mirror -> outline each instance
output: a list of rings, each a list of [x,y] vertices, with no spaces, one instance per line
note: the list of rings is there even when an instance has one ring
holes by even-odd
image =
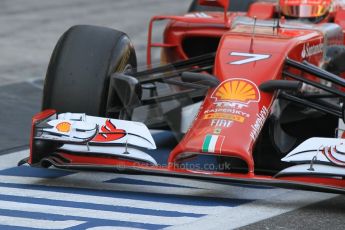
[[[220,7],[227,10],[229,6],[229,0],[199,0],[199,4],[201,5],[208,6]]]
[[[199,0],[199,5],[207,6],[211,6],[223,8],[224,12],[224,24],[226,28],[230,28],[230,24],[228,22],[228,16],[227,11],[229,7],[230,1],[231,0]]]

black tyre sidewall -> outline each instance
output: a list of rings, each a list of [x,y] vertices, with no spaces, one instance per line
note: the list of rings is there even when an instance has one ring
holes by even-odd
[[[57,44],[53,52],[50,63],[48,67],[43,94],[43,102],[42,109],[55,108],[58,113],[67,112],[85,113],[89,115],[100,116],[105,116],[107,99],[110,75],[115,72],[122,72],[129,64],[132,68],[136,68],[136,57],[134,49],[128,37],[125,33],[104,27],[81,25],[71,27],[71,28],[62,35]]]

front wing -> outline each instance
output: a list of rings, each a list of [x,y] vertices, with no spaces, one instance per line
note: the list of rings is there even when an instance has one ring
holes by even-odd
[[[281,160],[293,163],[292,166],[285,169],[272,176],[262,175],[255,173],[242,173],[213,171],[202,168],[187,168],[180,162],[168,162],[168,158],[171,148],[166,146],[167,141],[166,134],[159,133],[153,138],[146,126],[140,123],[110,119],[91,117],[80,114],[64,114],[57,116],[54,110],[46,110],[33,117],[30,150],[30,156],[19,162],[19,165],[27,163],[35,167],[46,167],[53,166],[64,169],[103,171],[121,173],[128,173],[143,174],[172,177],[189,178],[210,181],[247,184],[257,184],[285,188],[345,194],[345,169],[344,165],[345,159],[344,151],[345,140],[333,138],[313,138],[304,142]],[[208,163],[216,163],[213,159],[209,158]],[[158,149],[155,151],[157,143]]]

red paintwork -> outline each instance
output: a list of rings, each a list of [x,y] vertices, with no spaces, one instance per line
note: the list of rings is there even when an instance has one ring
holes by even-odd
[[[242,24],[230,29],[232,22],[239,16],[255,16],[259,19],[270,19],[276,14],[274,4],[267,4],[257,3],[252,6],[248,13],[225,13],[207,12],[208,18],[194,17],[190,14],[185,16],[156,16],[152,18],[149,25],[147,55],[147,65],[151,66],[151,48],[156,47],[162,48],[163,59],[170,62],[180,59],[189,59],[182,46],[184,39],[188,37],[213,37],[220,38],[220,41],[215,61],[214,73],[223,83],[236,79],[250,81],[250,85],[255,89],[262,83],[268,80],[281,79],[284,61],[286,57],[299,61],[306,60],[316,65],[322,64],[323,52],[318,52],[309,56],[305,54],[306,47],[314,47],[326,42],[322,33],[314,29],[298,29],[302,24],[296,23],[296,28],[285,28],[285,19],[279,20],[284,28],[277,28],[257,26]],[[211,126],[211,120],[204,118],[208,111],[217,109],[218,98],[213,95],[218,89],[211,89],[208,93],[198,115],[189,131],[171,153],[166,166],[162,167],[139,165],[130,161],[107,158],[100,158],[84,156],[78,156],[62,153],[64,157],[71,160],[71,164],[119,166],[140,168],[153,171],[209,175],[216,177],[255,179],[269,181],[289,181],[300,182],[318,185],[325,185],[345,189],[345,180],[313,177],[287,177],[276,179],[270,176],[255,175],[254,170],[254,163],[252,152],[255,145],[257,136],[253,134],[253,127],[257,122],[259,113],[265,110],[269,111],[277,95],[270,93],[265,93],[254,90],[255,94],[254,100],[241,102],[242,108],[235,107],[237,113],[245,114],[243,122],[233,121],[230,127],[222,129],[215,134],[215,128]],[[243,159],[247,164],[249,169],[247,174],[198,171],[179,169],[176,164],[184,157],[186,153],[216,155],[221,155]],[[211,134],[224,136],[225,140],[221,148],[216,149],[212,152],[203,152],[203,143],[207,134]],[[151,40],[154,22],[161,20],[170,20],[164,34],[163,43],[155,43]],[[331,12],[329,16],[323,22],[335,20],[344,30],[345,26],[345,10],[340,6],[334,5],[335,12]],[[231,52],[266,55],[268,58],[238,65],[232,63],[247,59],[243,56],[230,55]],[[33,123],[52,114],[55,111],[46,111],[41,114],[34,116]],[[338,44],[344,42],[337,40],[329,40],[327,44]],[[228,0],[213,2],[224,6]],[[260,131],[261,125],[255,127]],[[232,103],[237,100],[227,100]],[[226,109],[232,107],[220,106]]]
[[[69,159],[71,164],[75,164],[86,165],[90,164],[97,165],[119,165],[134,166],[138,166],[138,163],[119,159],[109,158],[96,157],[88,156],[82,156],[65,153],[60,153],[64,158]]]
[[[164,20],[169,20],[177,22],[184,23],[184,26],[188,25],[189,23],[196,24],[196,25],[200,23],[200,18],[196,18],[180,16],[155,16],[150,20],[149,27],[148,35],[147,54],[147,65],[151,67],[151,51],[152,47],[174,47],[181,50],[178,51],[182,52],[181,45],[182,40],[179,40],[178,38],[171,42],[164,40],[166,41],[162,44],[154,43],[152,41],[152,35],[154,22]],[[219,18],[219,13],[216,17],[212,18],[209,18],[201,23],[212,24],[223,27],[225,30],[224,22],[220,16]],[[182,56],[186,59],[188,57],[186,56]],[[210,33],[205,33],[208,34]]]
[[[183,52],[182,42],[185,38],[194,36],[221,37],[215,62],[214,74],[222,81],[232,78],[242,78],[250,80],[257,86],[266,81],[281,78],[281,73],[284,61],[286,57],[299,61],[306,60],[318,66],[322,60],[323,54],[321,53],[304,58],[301,55],[306,44],[310,47],[324,43],[324,39],[323,35],[315,30],[287,29],[280,28],[274,32],[270,27],[256,27],[254,40],[252,35],[254,27],[245,25],[229,30],[227,26],[218,26],[221,22],[221,14],[207,12],[213,18],[193,18],[193,21],[185,22],[186,19],[174,18],[167,28],[164,35],[164,40],[166,44],[173,44],[175,48],[162,49],[169,57],[187,59],[187,55]],[[231,128],[223,129],[220,134],[226,138],[221,149],[216,149],[215,153],[206,153],[209,154],[218,154],[241,158],[248,164],[249,170],[248,176],[254,176],[254,164],[252,152],[256,141],[250,138],[252,126],[255,122],[257,116],[264,106],[269,111],[276,95],[261,92],[261,100],[257,103],[252,103],[246,108],[240,110],[250,116],[246,119],[244,123],[233,122]],[[173,165],[179,159],[179,155],[186,153],[195,153],[202,154],[202,147],[205,136],[213,133],[214,129],[211,125],[209,120],[202,119],[204,115],[205,111],[215,109],[214,100],[210,96],[214,91],[210,90],[196,119],[192,127],[182,140],[170,154],[169,161],[170,169],[173,169]],[[275,3],[256,3],[251,6],[247,15],[259,19],[269,19],[274,16]],[[238,52],[270,55],[269,59],[262,60],[241,65],[230,65],[227,63],[237,61],[244,57],[232,57],[228,54],[232,52]],[[344,16],[341,6],[333,6],[340,13],[332,13],[324,20],[332,20],[332,16],[335,15],[339,25],[345,28],[345,23],[342,24]],[[235,13],[228,14],[228,21],[225,25],[229,25],[240,14]],[[150,64],[150,52],[151,46],[149,41],[148,51],[148,64]],[[163,16],[159,19],[170,19],[172,18]],[[169,61],[175,61],[166,57],[164,58]],[[285,21],[283,18],[281,22],[283,26]],[[340,41],[330,41],[336,44]],[[149,29],[152,30],[152,22]]]
[[[283,5],[327,5],[331,4],[332,0],[280,0],[280,4]]]
[[[199,0],[199,4],[201,5],[208,6],[220,7],[223,8],[224,16],[224,24],[227,25],[228,18],[227,11],[229,7],[230,1],[228,0]]]
[[[156,172],[163,173],[173,173],[177,175],[207,175],[216,178],[225,178],[242,179],[250,181],[251,180],[257,180],[265,182],[275,181],[276,182],[282,182],[286,181],[290,182],[307,184],[311,185],[332,187],[341,189],[345,189],[345,180],[333,178],[313,177],[295,177],[291,176],[278,179],[270,176],[256,175],[253,173],[246,174],[214,172],[198,170],[190,170],[179,168],[177,164],[168,164],[168,166],[148,166],[144,163],[140,164],[140,163],[123,159],[107,158],[88,156],[83,156],[60,152],[59,154],[64,158],[70,161],[67,165],[72,168],[76,168],[85,166],[104,167],[114,168],[116,166],[117,169],[133,169],[138,168],[152,173]],[[55,110],[46,110],[34,116],[32,120],[33,128],[36,123],[44,120],[56,114]],[[31,135],[30,152],[30,158],[28,163],[32,164],[31,159],[34,153],[32,151],[33,131]]]
[[[274,3],[262,2],[256,2],[252,4],[251,5],[248,11],[248,16],[251,17],[259,19],[271,19],[274,15],[276,7],[276,4]]]
[[[261,36],[257,35],[253,46],[251,46],[251,36],[246,35],[245,31],[250,34],[252,27],[243,27],[241,33],[231,32],[226,33],[222,38],[219,51],[216,56],[215,75],[222,81],[231,78],[242,78],[249,79],[257,86],[268,80],[281,79],[281,69],[286,56],[288,56],[290,50],[298,46],[299,36],[308,37],[310,41],[315,40],[322,40],[320,34],[314,32],[306,31],[301,32],[297,31],[288,31],[280,30],[278,36],[274,37],[265,35]],[[238,157],[246,161],[249,167],[249,173],[254,173],[254,164],[252,156],[254,141],[250,138],[251,126],[255,123],[256,117],[264,106],[269,110],[274,100],[274,95],[265,93],[261,93],[261,99],[259,103],[252,103],[247,108],[239,109],[242,112],[248,113],[250,117],[246,119],[244,123],[234,122],[231,128],[223,129],[220,134],[226,137],[221,154],[228,156]],[[215,109],[214,100],[208,94],[203,105],[203,107],[191,129],[176,148],[172,152],[169,162],[174,162],[179,154],[186,152],[200,152],[204,136],[213,132],[209,120],[203,120],[202,116],[206,110]],[[232,51],[259,54],[267,54],[272,56],[268,59],[241,65],[230,65],[227,63],[238,60],[238,58],[228,56]],[[267,40],[269,40],[270,49],[267,48],[268,45]],[[220,149],[215,153],[220,154]]]
[[[334,15],[335,15],[334,20],[335,23],[339,25],[343,28],[345,28],[345,9],[343,8],[339,8]],[[345,32],[344,34],[344,44],[345,42]]]
[[[199,3],[200,5],[209,6],[221,7],[222,8],[228,9],[229,5],[229,1],[227,0],[199,0]]]

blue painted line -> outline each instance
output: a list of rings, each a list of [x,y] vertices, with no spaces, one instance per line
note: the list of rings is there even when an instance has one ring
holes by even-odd
[[[5,230],[37,230],[37,228],[33,228],[23,227],[14,226],[2,225],[0,222],[0,229]]]
[[[197,187],[185,186],[181,185],[177,185],[165,183],[148,181],[134,179],[126,178],[116,178],[103,182],[110,183],[117,183],[133,185],[143,185],[154,186],[171,187],[185,188],[189,188],[198,189]]]
[[[152,229],[161,229],[169,226],[170,225],[149,224],[145,223],[133,222],[113,220],[107,220],[105,215],[104,219],[79,217],[75,216],[69,216],[67,212],[66,215],[61,215],[45,213],[35,212],[30,212],[11,210],[4,209],[0,207],[0,215],[4,216],[13,217],[17,217],[33,219],[32,221],[37,220],[65,221],[69,220],[82,221],[87,222],[88,224],[96,226],[107,226],[135,228]],[[81,228],[81,224],[77,226],[73,227],[73,229],[86,229],[85,226]],[[2,229],[7,229],[7,225],[6,227]],[[67,229],[72,229],[71,227]]]
[[[216,184],[220,184],[233,186],[246,188],[255,189],[265,189],[269,190],[276,189],[278,188],[262,185],[254,185],[244,184],[236,183],[232,182],[234,183],[220,182],[215,182]]]
[[[31,177],[36,177],[49,179],[53,179],[73,174],[76,172],[71,172],[63,170],[54,169],[36,168],[25,166],[21,166],[19,167],[15,167],[2,170],[0,170],[0,175],[9,176]]]
[[[205,215],[199,214],[189,213],[174,211],[168,211],[158,210],[139,208],[111,205],[106,205],[80,202],[55,200],[51,199],[26,197],[7,195],[0,195],[0,200],[32,204],[48,205],[52,206],[65,207],[88,209],[103,211],[120,212],[125,213],[145,215],[155,216],[170,217],[201,217]]]
[[[220,206],[235,207],[252,201],[254,200],[248,199],[239,199],[221,198],[213,197],[191,196],[184,195],[166,194],[155,194],[143,192],[121,191],[109,191],[94,189],[75,188],[67,187],[48,186],[40,185],[27,185],[10,183],[6,183],[0,182],[0,187],[7,187],[23,189],[32,189],[45,191],[65,193],[85,195],[93,196],[97,197],[97,196],[117,198],[129,199],[145,201],[163,203],[167,203],[187,205],[200,206]]]
[[[123,227],[130,228],[127,226],[112,226],[101,224],[103,225],[99,225],[96,223],[92,222],[88,222],[74,227],[71,227],[64,230],[82,230],[89,229],[97,227],[100,227],[102,229],[101,227],[108,227],[107,230],[110,227],[115,230],[118,228],[116,227]],[[131,228],[141,229],[145,230],[145,229],[149,230],[154,229],[152,230],[159,229],[163,229],[164,227],[168,227],[170,226],[165,226],[161,228],[152,227],[148,227],[146,228],[138,226],[136,227],[131,226]]]

